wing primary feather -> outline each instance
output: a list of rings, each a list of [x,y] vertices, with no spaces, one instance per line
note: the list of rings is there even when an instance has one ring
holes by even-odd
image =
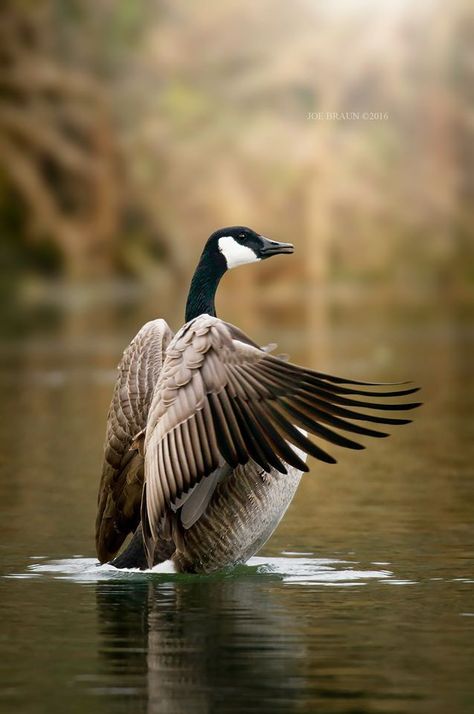
[[[280,403],[284,405],[285,409],[289,406],[299,413],[298,418],[305,417],[311,420],[315,419],[319,421],[323,421],[337,428],[354,433],[379,438],[388,437],[387,433],[372,429],[344,420],[309,403],[295,396],[283,397],[279,398]]]
[[[384,403],[363,402],[339,396],[339,395],[327,392],[325,390],[320,389],[317,393],[318,398],[327,399],[327,401],[349,406],[354,406],[357,408],[365,408],[385,411],[388,410],[399,411],[415,409],[421,405],[421,403],[388,404]]]
[[[285,462],[301,471],[308,472],[309,468],[305,462],[298,456],[277,430],[268,416],[265,412],[265,406],[262,403],[253,405],[252,410],[256,418],[265,432],[279,456],[283,458]]]
[[[310,370],[306,370],[306,371],[323,380],[338,384],[351,384],[363,386],[383,387],[388,386],[401,386],[412,383],[408,380],[397,382],[380,382],[362,381],[344,378],[342,378],[327,374]]]
[[[262,363],[259,365],[258,372],[259,380],[264,384],[273,397],[282,394],[289,394],[300,388],[301,384],[301,380],[296,378],[292,373],[286,375],[268,370]]]
[[[228,370],[228,372],[235,371],[236,381],[240,382],[240,388],[243,395],[239,392],[239,397],[245,400],[249,399],[255,401],[257,401],[265,395],[260,384],[253,379],[251,373],[249,379],[249,373],[243,365],[232,365],[232,370]]]
[[[259,370],[264,371],[268,377],[279,378],[279,383],[285,385],[292,384],[304,389],[303,385],[310,385],[329,392],[339,394],[348,394],[375,397],[397,397],[409,395],[419,391],[419,387],[414,387],[409,389],[386,392],[385,391],[379,392],[364,390],[349,389],[326,382],[314,375],[311,371],[297,368],[293,365],[283,362],[278,366],[264,358],[259,364]]]
[[[287,402],[279,399],[277,403],[279,408],[288,413],[294,418],[300,422],[314,434],[322,438],[331,443],[347,448],[358,450],[364,449],[364,446],[334,431],[311,419],[308,419],[304,414]]]
[[[330,383],[324,381],[308,373],[304,373],[303,378],[305,383],[313,384],[316,386],[335,393],[375,397],[397,397],[406,396],[418,392],[420,388],[418,387],[414,387],[402,390],[382,391],[374,391],[355,389],[351,389]]]
[[[238,397],[232,399],[232,404],[250,457],[266,472],[271,472],[271,467],[269,461],[263,447],[263,442],[256,439],[258,432],[255,426],[247,421],[248,417],[244,406],[245,402]],[[281,469],[285,468],[279,461]],[[286,473],[282,469],[281,473]],[[272,458],[276,459],[275,454]],[[275,467],[279,470],[280,468]]]
[[[309,439],[302,434],[301,431],[292,424],[274,407],[272,403],[268,402],[264,406],[270,413],[272,417],[279,427],[287,436],[290,441],[307,453],[318,459],[327,463],[338,463],[335,458],[316,445]],[[365,448],[358,446],[352,448]]]
[[[287,470],[285,464],[279,459],[275,449],[278,445],[277,451],[285,452],[288,457],[288,463],[304,471],[307,467],[292,450],[286,453],[284,439],[279,435],[277,435],[277,444],[273,443],[271,436],[271,432],[266,432],[262,421],[259,423],[256,412],[258,408],[257,403],[239,402],[242,411],[245,419],[254,438],[269,464],[283,474],[287,474]]]
[[[235,366],[232,365],[232,368],[228,367],[226,371],[228,386],[229,395],[233,400],[236,396],[242,399],[246,399],[247,396],[242,386],[238,380],[235,373]]]
[[[239,461],[239,463],[244,463],[248,459],[247,450],[244,443],[239,426],[230,402],[226,389],[225,388],[219,393],[218,398],[225,416],[226,422],[229,428],[234,446],[236,450]]]
[[[252,366],[247,366],[239,365],[238,369],[244,384],[244,390],[247,392],[250,385],[255,395],[254,397],[255,401],[268,398],[270,396],[269,391],[263,383],[263,380],[257,380],[252,372]]]
[[[330,403],[314,397],[309,398],[305,395],[300,394],[298,395],[290,395],[288,398],[292,401],[303,402],[309,409],[314,407],[318,410],[357,421],[367,421],[373,423],[388,425],[402,425],[411,423],[411,419],[403,419],[384,417],[377,415],[371,415],[359,413]]]
[[[235,467],[239,464],[238,454],[237,454],[220,402],[216,394],[211,393],[209,396],[209,403],[213,418],[218,447],[224,459],[230,466]]]
[[[392,382],[375,382],[361,381],[339,377],[321,372],[307,369],[298,365],[291,365],[294,370],[305,372],[317,378],[338,384],[351,384],[363,386],[372,386],[376,387],[385,386],[401,386],[412,383],[410,381]],[[287,365],[287,363],[272,355],[266,355],[265,359],[279,365]]]

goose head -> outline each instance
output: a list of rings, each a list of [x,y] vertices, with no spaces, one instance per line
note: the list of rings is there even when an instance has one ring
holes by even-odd
[[[274,255],[294,253],[293,244],[274,241],[267,238],[244,226],[233,226],[220,229],[212,234],[207,241],[191,282],[186,305],[186,322],[202,314],[216,315],[214,300],[215,294],[220,280],[226,271],[246,264],[264,260]]]
[[[233,226],[220,229],[212,234],[208,240],[204,252],[212,252],[223,263],[223,267],[227,270],[246,264],[264,260],[274,255],[283,254],[289,254],[295,252],[292,244],[270,240],[247,227],[241,226]]]

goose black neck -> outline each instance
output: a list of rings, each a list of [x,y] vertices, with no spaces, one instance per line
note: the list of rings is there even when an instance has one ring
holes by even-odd
[[[208,314],[212,316],[216,316],[215,305],[215,296],[218,285],[227,268],[224,258],[220,253],[217,255],[208,255],[205,251],[200,260],[192,279],[190,287],[186,306],[185,321],[187,322],[202,314]]]

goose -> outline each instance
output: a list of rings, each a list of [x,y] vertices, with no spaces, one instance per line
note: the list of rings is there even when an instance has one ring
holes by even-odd
[[[420,404],[392,400],[418,391],[404,383],[376,383],[343,378],[305,368],[272,354],[272,347],[261,347],[235,326],[217,317],[214,300],[218,284],[227,270],[294,251],[293,244],[273,241],[244,226],[232,226],[216,231],[208,238],[191,281],[185,312],[185,323],[175,335],[163,318],[145,323],[122,355],[108,416],[96,525],[96,544],[99,561],[116,567],[146,569],[171,558],[177,572],[208,573],[248,561],[271,536],[291,502],[304,472],[308,472],[307,456],[329,464],[337,463],[325,443],[356,450],[364,448],[353,436],[385,437],[389,434],[370,425],[402,425],[411,420],[385,415],[389,412],[412,410]],[[119,551],[130,534],[126,547]]]

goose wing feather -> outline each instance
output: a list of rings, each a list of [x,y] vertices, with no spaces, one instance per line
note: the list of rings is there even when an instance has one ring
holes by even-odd
[[[169,346],[150,409],[145,444],[146,497],[142,500],[142,520],[147,548],[156,540],[158,526],[170,508],[203,478],[214,472],[223,459],[233,468],[252,459],[268,472],[273,467],[285,474],[287,464],[306,472],[308,468],[291,445],[322,461],[334,463],[335,459],[321,446],[305,436],[302,429],[324,441],[353,449],[365,448],[357,442],[333,429],[362,435],[385,437],[387,433],[356,423],[363,420],[381,424],[404,424],[409,420],[364,413],[367,408],[385,411],[414,409],[419,403],[387,403],[384,398],[403,397],[418,390],[414,388],[393,389],[394,385],[360,382],[315,372],[286,362],[262,350],[238,329],[214,317],[202,315],[183,327]],[[359,387],[373,387],[370,391]]]
[[[140,519],[140,506],[144,477],[144,464],[143,453],[139,447],[141,439],[133,441],[145,428],[153,394],[163,362],[164,353],[174,334],[164,320],[158,319],[145,324],[126,349],[118,366],[118,374],[109,411],[104,449],[104,459],[98,497],[98,509],[96,521],[96,547],[100,562],[109,561],[117,552],[126,536],[138,526]]]

